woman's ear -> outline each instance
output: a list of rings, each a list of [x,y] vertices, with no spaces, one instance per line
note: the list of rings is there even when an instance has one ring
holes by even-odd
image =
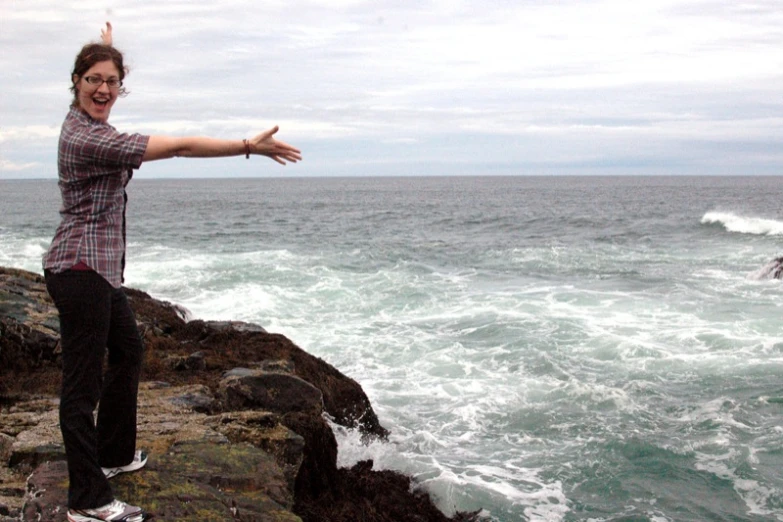
[[[79,76],[77,74],[73,74],[72,77],[72,82],[75,87],[78,82],[79,80]]]

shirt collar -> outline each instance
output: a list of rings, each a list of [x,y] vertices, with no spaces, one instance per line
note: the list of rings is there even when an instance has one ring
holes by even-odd
[[[115,128],[106,122],[96,120],[89,116],[89,114],[84,111],[80,108],[76,106],[71,106],[69,111],[68,118],[76,120],[83,124],[96,126],[105,125]]]

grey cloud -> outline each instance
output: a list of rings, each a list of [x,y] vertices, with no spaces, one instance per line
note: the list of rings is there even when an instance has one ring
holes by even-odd
[[[496,159],[495,171],[551,172],[629,168],[632,172],[683,173],[745,164],[769,170],[775,168],[773,149],[783,138],[780,95],[780,50],[783,46],[783,5],[776,0],[743,5],[728,1],[678,2],[654,20],[629,15],[591,30],[579,16],[593,14],[612,15],[601,2],[413,2],[352,2],[336,8],[327,2],[257,3],[244,0],[177,3],[144,0],[112,9],[116,45],[125,52],[131,71],[127,83],[132,95],[117,102],[111,120],[118,128],[150,133],[190,132],[223,136],[244,135],[265,124],[282,123],[284,138],[304,148],[306,160],[299,168],[310,175],[364,172],[362,164],[391,175],[395,167],[410,173],[418,163],[445,173],[479,168],[475,150]],[[97,4],[34,0],[0,5],[0,18],[15,20],[0,32],[0,45],[14,52],[0,54],[0,88],[4,94],[0,155],[8,165],[53,164],[56,138],[40,138],[33,147],[24,135],[27,124],[58,128],[70,100],[67,81],[73,58],[82,44],[97,37],[107,10]],[[202,168],[175,162],[165,169],[149,168],[150,175],[186,175]],[[706,22],[731,26],[728,35],[699,31]],[[0,178],[19,176],[20,172],[0,165]],[[691,71],[703,66],[708,78]],[[50,13],[40,20],[35,12]]]

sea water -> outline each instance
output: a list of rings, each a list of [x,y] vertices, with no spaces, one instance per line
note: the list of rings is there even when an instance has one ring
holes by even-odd
[[[376,469],[395,469],[414,476],[446,513],[480,509],[493,521],[782,521],[783,509],[783,281],[769,278],[764,268],[783,251],[783,177],[475,177],[147,180],[141,171],[129,185],[127,285],[188,308],[194,318],[247,320],[284,335],[361,383],[390,435],[388,442],[362,443],[359,433],[335,425],[341,467],[372,458]],[[41,259],[58,222],[59,195],[55,180],[0,181],[0,265],[41,272]]]

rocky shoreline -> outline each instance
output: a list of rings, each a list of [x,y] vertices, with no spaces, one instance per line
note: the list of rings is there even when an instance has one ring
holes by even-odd
[[[283,521],[452,522],[478,520],[477,513],[458,513],[450,518],[437,509],[429,495],[400,473],[373,470],[372,461],[363,461],[348,469],[337,468],[337,443],[325,416],[338,425],[359,429],[369,441],[388,437],[361,386],[321,359],[306,353],[284,336],[267,332],[260,326],[238,322],[188,321],[180,308],[133,289],[126,289],[145,341],[145,361],[139,398],[138,445],[150,451],[149,465],[142,472],[122,475],[111,480],[118,498],[146,507],[159,520],[216,521]],[[0,267],[0,521],[65,521],[67,474],[57,418],[58,391],[60,382],[58,320],[40,274]]]

